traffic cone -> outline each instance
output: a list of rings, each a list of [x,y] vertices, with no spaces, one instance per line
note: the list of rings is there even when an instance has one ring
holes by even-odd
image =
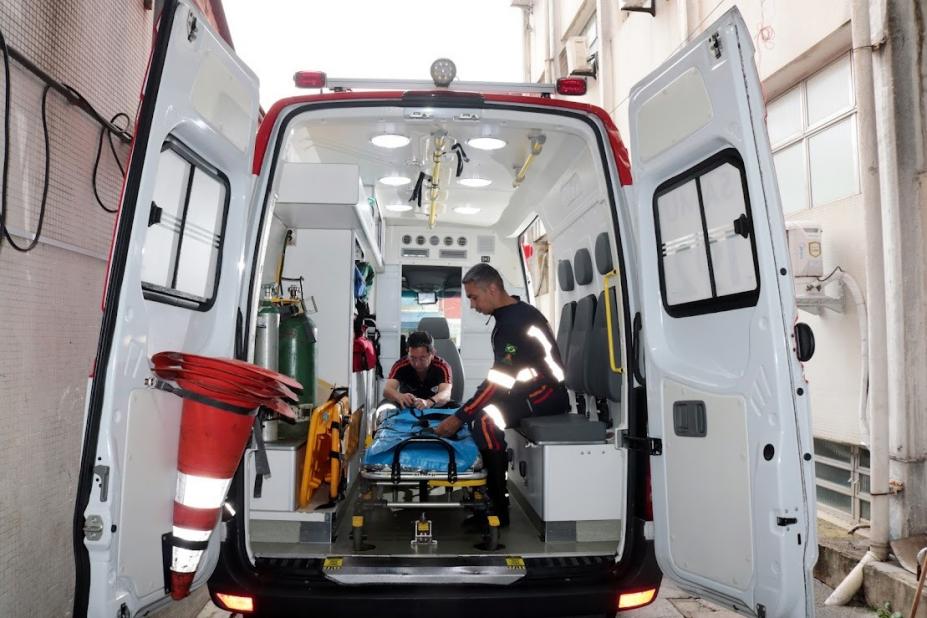
[[[293,414],[281,397],[291,398],[292,392],[285,384],[301,389],[298,382],[294,385],[290,379],[277,381],[277,386],[273,386],[273,376],[263,371],[247,373],[248,364],[236,361],[232,372],[223,371],[223,362],[231,359],[207,359],[210,363],[204,363],[201,356],[191,365],[182,353],[162,353],[152,358],[154,373],[163,379],[175,382],[180,388],[174,388],[162,382],[158,387],[183,397],[178,454],[178,474],[173,508],[172,549],[170,573],[171,597],[177,601],[188,596],[197,567],[217,522],[229,486],[251,434],[256,413],[261,406]]]

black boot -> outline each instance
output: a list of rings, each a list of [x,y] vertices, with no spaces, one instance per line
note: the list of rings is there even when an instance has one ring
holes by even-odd
[[[505,451],[491,451],[487,450],[481,452],[485,469],[487,470],[487,490],[492,506],[492,513],[499,517],[501,527],[509,527],[509,505],[506,482],[507,458]]]

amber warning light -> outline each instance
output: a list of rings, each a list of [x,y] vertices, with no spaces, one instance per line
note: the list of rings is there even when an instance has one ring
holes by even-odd
[[[297,88],[324,88],[326,83],[326,73],[318,71],[301,71],[295,73],[293,79]]]
[[[564,77],[557,80],[556,85],[557,93],[561,95],[570,96],[581,96],[586,94],[587,90],[587,84],[585,78],[579,77]]]
[[[217,599],[225,609],[235,612],[254,612],[254,604],[252,598],[245,596],[241,596],[223,593],[216,593]]]

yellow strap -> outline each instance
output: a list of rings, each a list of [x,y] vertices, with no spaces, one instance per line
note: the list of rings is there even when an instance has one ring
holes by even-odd
[[[611,316],[609,285],[609,278],[618,274],[617,269],[614,269],[603,276],[606,316],[607,336],[610,365],[612,372],[619,374],[623,374],[623,368],[619,367],[616,361],[615,356],[613,337],[613,330]]]
[[[474,487],[486,485],[486,479],[474,479],[472,480],[462,480],[451,483],[445,480],[429,480],[428,483],[430,487],[452,487],[456,488],[463,487]]]

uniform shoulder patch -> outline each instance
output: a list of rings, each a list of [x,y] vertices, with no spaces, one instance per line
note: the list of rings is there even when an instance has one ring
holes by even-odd
[[[511,355],[515,354],[517,351],[517,347],[510,343],[504,346],[504,350],[506,354]]]

